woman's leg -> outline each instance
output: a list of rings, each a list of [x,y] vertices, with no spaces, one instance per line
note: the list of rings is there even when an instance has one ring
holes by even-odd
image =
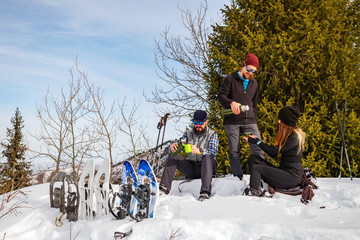
[[[252,173],[252,169],[255,164],[265,165],[267,166],[276,167],[274,166],[270,163],[264,159],[260,156],[252,154],[251,154],[248,159],[248,164],[250,176]]]
[[[255,164],[253,167],[252,173],[250,177],[250,187],[256,190],[260,190],[261,180],[262,180],[274,187],[281,188],[285,188],[285,189],[297,186],[299,184],[300,184],[301,179],[300,179],[294,175],[284,170],[271,166],[263,165],[259,164]]]

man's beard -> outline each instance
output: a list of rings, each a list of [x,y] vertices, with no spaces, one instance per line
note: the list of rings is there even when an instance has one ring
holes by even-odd
[[[195,126],[194,128],[194,132],[198,135],[200,135],[204,133],[206,128],[207,127],[203,128],[200,128],[199,126],[198,130]]]
[[[245,80],[249,80],[253,78],[253,75],[250,74],[248,78],[246,78],[246,74],[245,73],[243,77]]]
[[[252,76],[254,75],[250,74],[244,72],[240,74],[243,78],[243,79],[248,80],[252,79],[254,77]],[[246,75],[250,75],[249,76],[247,79]]]

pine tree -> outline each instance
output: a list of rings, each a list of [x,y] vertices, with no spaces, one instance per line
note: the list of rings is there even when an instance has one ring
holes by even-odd
[[[339,163],[341,143],[338,122],[334,113],[328,114],[335,99],[339,102],[347,98],[348,106],[346,131],[349,156],[353,172],[356,176],[360,163],[360,139],[359,134],[360,108],[359,102],[360,82],[359,15],[360,11],[359,0],[251,0],[234,0],[231,6],[227,6],[223,9],[224,23],[213,26],[213,32],[210,38],[212,65],[209,69],[209,78],[208,82],[210,107],[214,128],[220,130],[220,142],[226,142],[226,135],[222,135],[223,129],[221,122],[221,108],[217,103],[216,95],[223,78],[232,71],[239,70],[243,61],[248,53],[253,53],[258,56],[260,63],[260,68],[256,78],[259,83],[259,108],[258,123],[262,138],[272,144],[276,129],[277,113],[280,108],[286,105],[293,104],[299,106],[303,114],[299,121],[299,125],[307,134],[306,148],[304,154],[304,166],[310,167],[320,176],[337,176],[340,167]],[[226,152],[218,152],[219,166],[223,171],[227,171],[228,163]],[[242,162],[245,163],[250,150],[246,147],[242,152]],[[343,170],[344,176],[348,176],[348,170]],[[347,168],[346,163],[342,167]]]
[[[1,193],[12,191],[29,185],[29,177],[31,174],[30,163],[26,162],[25,158],[26,146],[23,142],[23,135],[22,130],[24,127],[24,122],[20,113],[18,107],[15,112],[15,116],[11,120],[12,128],[7,128],[7,140],[0,145],[5,149],[1,152],[6,161],[3,165],[1,171]]]

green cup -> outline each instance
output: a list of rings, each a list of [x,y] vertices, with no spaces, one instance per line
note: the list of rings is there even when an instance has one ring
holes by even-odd
[[[192,148],[191,144],[185,144],[184,148],[185,146],[185,152],[187,153],[191,153],[192,152]]]

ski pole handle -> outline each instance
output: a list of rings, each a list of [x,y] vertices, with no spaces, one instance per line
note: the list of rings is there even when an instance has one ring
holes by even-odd
[[[171,113],[166,113],[164,117],[163,116],[164,120],[164,127],[166,125],[168,117],[170,114]]]
[[[157,129],[161,129],[161,128],[163,125],[163,119],[164,119],[162,116],[157,126]]]

